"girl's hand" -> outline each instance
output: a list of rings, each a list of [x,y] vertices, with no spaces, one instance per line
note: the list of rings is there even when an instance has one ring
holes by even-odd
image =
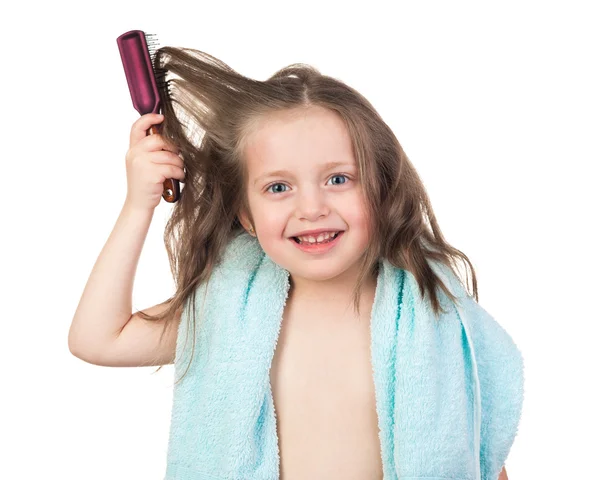
[[[143,115],[135,121],[131,129],[129,149],[126,154],[127,190],[126,204],[137,209],[152,210],[160,203],[163,191],[163,182],[167,179],[177,179],[183,182],[184,178],[184,162],[178,154],[178,148],[159,134],[146,135],[148,130],[152,125],[160,124],[164,119],[162,115],[150,113]]]

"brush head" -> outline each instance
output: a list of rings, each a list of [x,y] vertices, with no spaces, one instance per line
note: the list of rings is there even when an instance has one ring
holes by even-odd
[[[161,105],[161,94],[166,102],[170,102],[169,82],[165,81],[166,73],[165,69],[159,68],[156,61],[155,55],[158,42],[153,34],[146,34],[140,30],[133,30],[123,34],[117,38],[117,42],[131,96],[134,108],[142,115],[150,113],[160,113]],[[180,188],[178,179],[166,179],[163,184],[164,188],[162,197],[168,202],[172,203],[178,201],[180,194]],[[152,125],[149,130],[150,135],[160,133],[159,125]]]
[[[117,42],[130,92],[134,108],[142,115],[149,113],[159,113],[161,106],[161,97],[159,89],[168,89],[168,84],[165,80],[165,72],[154,67],[154,56],[158,42],[154,34],[146,34],[140,30],[133,30],[123,34],[117,38]]]

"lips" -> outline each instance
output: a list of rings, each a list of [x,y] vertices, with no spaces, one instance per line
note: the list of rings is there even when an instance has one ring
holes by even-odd
[[[333,236],[329,237],[326,241],[318,242],[312,242],[306,241],[302,242],[299,237],[292,237],[296,242],[296,243],[300,244],[311,245],[324,244],[328,243],[334,240],[338,237],[341,232],[342,231],[337,231]]]
[[[340,241],[340,238],[344,235],[345,231],[340,231],[334,238],[327,242],[321,243],[309,243],[305,242],[299,244],[295,238],[289,238],[289,241],[293,243],[294,246],[305,253],[312,255],[319,255],[324,254],[331,251],[336,248]]]
[[[331,232],[337,232],[344,231],[344,229],[338,230],[334,229],[336,228],[326,227],[328,228],[323,228],[311,230],[306,230],[299,232],[296,233],[295,237],[308,236],[318,237],[318,235]],[[292,236],[289,237],[292,238]]]

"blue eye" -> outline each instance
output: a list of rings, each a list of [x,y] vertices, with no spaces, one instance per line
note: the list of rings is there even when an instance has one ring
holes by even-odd
[[[277,194],[284,193],[286,193],[281,191],[277,192],[269,192],[270,188],[279,185],[284,185],[285,187],[285,184],[278,182],[270,185],[265,189],[270,193]],[[336,174],[329,178],[331,178],[340,177],[345,179],[350,180],[348,176],[344,174]],[[343,185],[348,182],[344,182],[342,183],[337,183],[337,185]]]
[[[330,178],[334,178],[336,177],[349,179],[346,175],[342,174],[337,174],[333,176]],[[342,183],[344,184],[347,182]]]
[[[285,186],[284,184],[280,183],[276,183],[266,188],[268,189],[265,190],[269,191],[270,188],[274,186],[280,185],[284,185]],[[272,193],[276,193],[274,194],[280,193],[284,193],[282,192],[269,192]]]

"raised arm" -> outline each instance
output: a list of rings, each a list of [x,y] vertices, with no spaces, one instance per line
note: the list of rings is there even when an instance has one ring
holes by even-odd
[[[125,204],[111,233],[92,270],[73,318],[68,337],[69,349],[74,355],[94,364],[114,342],[132,316],[132,289],[138,261],[153,215],[153,211],[136,209]]]
[[[159,134],[146,135],[151,126],[161,122],[163,118],[155,114],[145,114],[133,123],[130,136],[130,147],[126,155],[127,195],[123,208],[113,229],[93,268],[73,318],[68,337],[68,347],[74,355],[91,363],[120,366],[143,365],[172,361],[177,330],[172,328],[166,343],[157,343],[164,323],[142,321],[137,315],[132,315],[132,289],[138,262],[152,219],[155,207],[161,202],[164,180],[174,178],[183,181],[185,177],[183,161],[177,153],[177,148]],[[151,315],[161,312],[170,305],[163,302],[147,312]]]

